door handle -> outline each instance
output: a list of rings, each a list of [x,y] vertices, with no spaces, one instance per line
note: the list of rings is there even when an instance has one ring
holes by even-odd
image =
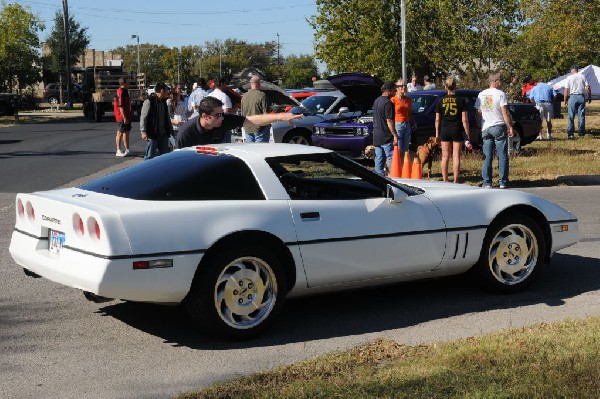
[[[304,212],[299,214],[302,220],[319,220],[320,218],[320,213],[318,212]]]

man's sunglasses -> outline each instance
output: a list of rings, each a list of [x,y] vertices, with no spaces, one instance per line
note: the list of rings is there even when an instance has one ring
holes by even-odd
[[[216,118],[219,118],[224,117],[224,113],[215,113],[217,114],[213,114],[209,115],[212,116]]]

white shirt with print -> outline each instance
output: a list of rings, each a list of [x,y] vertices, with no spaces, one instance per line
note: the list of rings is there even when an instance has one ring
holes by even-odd
[[[483,121],[482,130],[498,125],[505,124],[504,118],[500,107],[507,105],[507,100],[504,92],[495,88],[489,88],[480,92],[475,103],[475,108],[481,111]]]

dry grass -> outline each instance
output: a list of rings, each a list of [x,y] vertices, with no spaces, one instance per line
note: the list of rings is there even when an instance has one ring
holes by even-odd
[[[537,141],[525,146],[519,154],[511,155],[509,176],[512,187],[542,186],[550,186],[559,184],[558,177],[563,176],[596,175],[600,174],[600,102],[596,101],[588,105],[586,109],[586,137],[573,140],[567,140],[566,129],[567,119],[564,111],[565,119],[553,119],[553,141]],[[472,185],[481,185],[481,172],[482,158],[481,153],[476,152],[463,155],[461,159],[461,182]],[[439,157],[434,162],[432,174],[432,179],[441,180]],[[497,183],[497,161],[494,161],[494,175]],[[452,179],[452,166],[450,165],[450,179]],[[542,130],[545,131],[545,123]]]
[[[177,399],[238,398],[489,398],[598,398],[600,388],[600,317],[581,321],[569,321],[557,324],[546,324],[447,343],[408,347],[386,340],[379,340],[346,352],[329,355],[226,383],[215,385],[202,391],[181,395]]]

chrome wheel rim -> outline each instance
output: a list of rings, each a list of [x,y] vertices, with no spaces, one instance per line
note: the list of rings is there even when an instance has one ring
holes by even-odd
[[[214,299],[217,312],[220,318],[227,324],[236,329],[247,329],[255,327],[266,319],[275,305],[277,294],[277,284],[275,275],[270,266],[261,259],[253,257],[243,257],[230,262],[223,270],[216,281]]]
[[[536,237],[530,228],[524,225],[516,224],[512,224],[505,227],[497,233],[491,242],[488,261],[490,270],[495,279],[506,285],[513,285],[518,284],[526,280],[531,274],[537,265],[539,249]]]
[[[289,141],[290,144],[296,144],[305,145],[309,145],[308,139],[307,139],[303,136],[299,135],[297,136],[293,136]]]

